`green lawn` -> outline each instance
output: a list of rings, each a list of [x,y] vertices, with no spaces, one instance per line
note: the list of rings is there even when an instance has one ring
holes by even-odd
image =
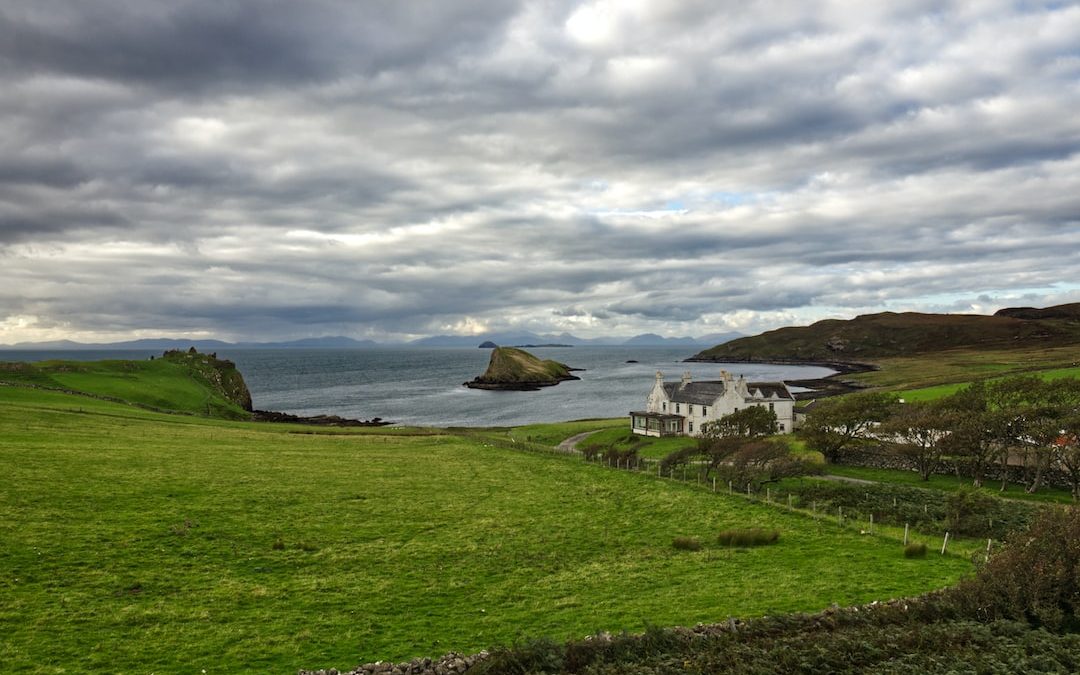
[[[624,420],[620,426],[598,432],[579,444],[579,449],[591,447],[605,449],[609,447],[619,450],[637,449],[639,457],[653,459],[662,459],[672,452],[696,444],[696,439],[684,436],[656,437],[648,437],[635,434],[631,431],[628,421]]]
[[[4,672],[290,672],[302,667],[350,667],[359,662],[474,650],[544,635],[560,639],[601,630],[640,630],[648,623],[677,626],[741,616],[801,611],[908,595],[950,584],[971,567],[960,557],[903,558],[898,542],[842,531],[827,523],[685,485],[591,465],[572,457],[515,452],[428,430],[319,430],[163,415],[97,400],[0,386],[0,603],[0,659]],[[780,529],[779,544],[746,551],[723,549],[710,543],[718,529],[752,525]],[[709,544],[700,552],[677,552],[670,545],[676,535],[698,536]],[[564,434],[535,428],[525,435]]]

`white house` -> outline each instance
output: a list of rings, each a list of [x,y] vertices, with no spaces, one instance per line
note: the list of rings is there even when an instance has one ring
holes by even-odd
[[[794,399],[784,382],[747,382],[741,375],[736,380],[729,372],[721,370],[721,380],[693,382],[689,372],[684,373],[680,382],[664,382],[662,372],[657,371],[653,388],[648,397],[646,410],[630,412],[632,433],[649,436],[688,435],[699,436],[703,424],[719,419],[738,410],[751,406],[769,407],[776,415],[780,433],[790,433],[795,428]]]

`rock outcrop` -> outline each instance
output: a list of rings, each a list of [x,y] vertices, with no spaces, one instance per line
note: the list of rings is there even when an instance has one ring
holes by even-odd
[[[200,353],[193,347],[187,351],[177,350],[166,351],[162,358],[175,363],[180,363],[188,367],[195,376],[201,379],[223,397],[248,412],[252,412],[253,406],[250,392],[241,374],[232,361],[217,358],[216,353],[206,354]]]
[[[542,360],[523,350],[510,347],[496,347],[492,352],[487,370],[481,375],[471,381],[464,383],[467,387],[480,389],[533,391],[541,387],[552,386],[564,381],[581,379],[570,373],[577,370],[566,365],[552,360]]]

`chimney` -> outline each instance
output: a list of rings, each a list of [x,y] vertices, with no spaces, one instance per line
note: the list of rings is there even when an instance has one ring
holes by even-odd
[[[663,373],[659,370],[657,370],[655,375],[655,379],[657,383],[662,383],[663,381]]]
[[[732,376],[730,372],[722,369],[721,372],[721,380],[726,384],[732,382]]]
[[[682,375],[681,386],[685,386],[690,383],[692,379],[690,371],[685,371]]]

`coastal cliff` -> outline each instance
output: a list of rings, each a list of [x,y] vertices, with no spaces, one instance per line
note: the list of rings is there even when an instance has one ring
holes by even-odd
[[[534,391],[541,387],[552,386],[564,381],[581,379],[571,374],[574,369],[564,364],[551,360],[542,360],[524,350],[510,347],[496,347],[492,351],[488,367],[484,373],[471,381],[464,383],[464,386],[477,389]]]

